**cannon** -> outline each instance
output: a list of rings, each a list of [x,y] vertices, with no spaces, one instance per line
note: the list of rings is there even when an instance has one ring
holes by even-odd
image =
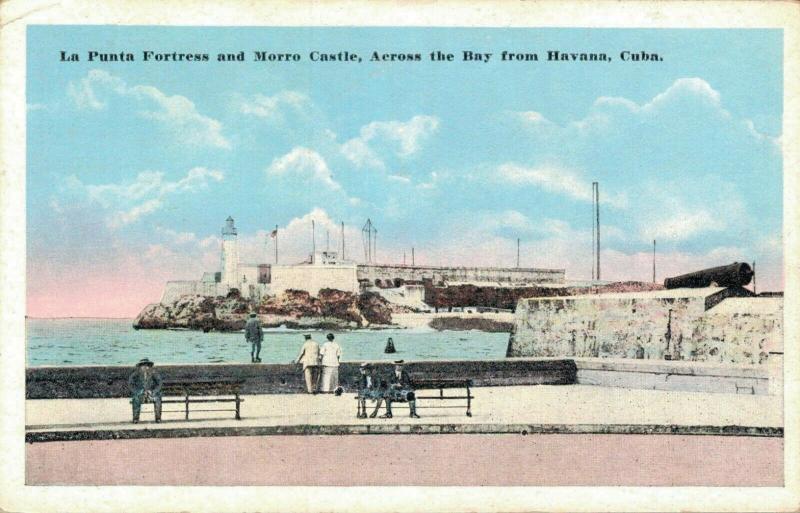
[[[684,288],[698,288],[711,286],[713,284],[722,287],[741,287],[749,284],[754,274],[750,265],[746,263],[734,262],[733,264],[706,269],[670,278],[665,279],[664,284],[667,289]]]

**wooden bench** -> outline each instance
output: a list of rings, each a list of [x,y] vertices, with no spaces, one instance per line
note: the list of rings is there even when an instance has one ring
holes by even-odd
[[[223,378],[199,379],[165,380],[162,385],[162,403],[184,404],[186,408],[179,410],[165,410],[161,412],[185,412],[185,419],[189,420],[190,404],[195,403],[235,403],[235,408],[219,409],[197,409],[193,411],[230,411],[235,412],[235,420],[241,420],[240,405],[244,400],[240,396],[240,389],[244,380]]]
[[[471,404],[474,397],[471,393],[472,380],[468,379],[448,378],[432,378],[426,379],[416,378],[412,378],[412,387],[415,393],[415,398],[417,402],[416,408],[462,408],[466,407],[466,415],[472,417]],[[422,406],[418,403],[420,399],[425,400],[439,400],[444,401],[457,400],[466,401],[466,405],[442,405]],[[418,395],[419,390],[439,390],[439,395]],[[462,394],[445,394],[445,390],[457,390],[463,389]],[[405,401],[392,400],[393,405],[405,403]],[[360,399],[357,395],[355,399]]]
[[[474,397],[471,393],[472,380],[468,379],[448,378],[434,378],[426,379],[412,378],[412,385],[415,391],[422,390],[439,390],[439,395],[419,395],[415,394],[417,400],[465,400],[466,402],[466,415],[472,417],[471,404]],[[463,395],[446,395],[444,390],[457,390],[463,389]],[[427,406],[427,408],[462,408],[464,405],[454,405],[452,406]],[[418,409],[422,406],[417,405]]]

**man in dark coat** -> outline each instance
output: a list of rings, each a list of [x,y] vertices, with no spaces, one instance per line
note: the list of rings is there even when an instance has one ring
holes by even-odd
[[[251,363],[261,362],[260,355],[261,345],[263,338],[263,333],[261,325],[256,313],[251,313],[249,318],[246,323],[245,328],[245,337],[247,341],[251,343]]]
[[[392,377],[389,389],[386,394],[386,413],[381,418],[392,418],[391,405],[392,401],[403,402],[409,402],[410,418],[420,418],[416,412],[416,400],[412,381],[409,373],[403,368],[404,360],[395,361],[395,371]]]
[[[131,402],[133,410],[133,422],[138,423],[139,421],[141,406],[144,402],[150,402],[154,403],[155,419],[157,423],[161,422],[162,405],[161,400],[162,379],[159,373],[153,370],[154,363],[145,357],[137,363],[134,371],[129,377],[128,381],[132,397]]]

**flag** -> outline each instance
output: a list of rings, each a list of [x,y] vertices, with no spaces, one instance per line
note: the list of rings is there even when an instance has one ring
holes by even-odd
[[[273,239],[277,237],[278,232],[277,228],[270,233],[270,238],[274,238]]]

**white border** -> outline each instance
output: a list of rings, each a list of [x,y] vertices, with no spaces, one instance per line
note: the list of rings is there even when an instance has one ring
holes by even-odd
[[[514,2],[438,1],[404,4],[397,2],[338,1],[320,3],[189,0],[153,1],[10,0],[0,5],[0,62],[2,101],[0,140],[0,356],[0,442],[3,446],[0,461],[0,508],[7,511],[181,511],[211,512],[244,511],[443,511],[466,510],[522,511],[543,510],[580,511],[665,511],[669,510],[712,511],[800,511],[798,459],[798,377],[798,255],[798,209],[796,205],[798,156],[800,105],[797,98],[800,2],[631,2]],[[785,377],[785,430],[786,488],[666,488],[602,487],[476,488],[390,488],[164,487],[24,487],[25,245],[25,31],[28,24],[102,24],[240,26],[268,25],[279,26],[409,26],[717,28],[784,28],[784,253],[786,273]]]

